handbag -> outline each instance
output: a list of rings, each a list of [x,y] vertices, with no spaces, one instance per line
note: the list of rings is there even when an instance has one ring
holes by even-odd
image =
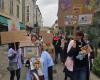
[[[10,71],[17,70],[18,68],[17,62],[9,61],[9,66],[8,64],[7,70]]]
[[[70,71],[73,72],[74,61],[73,61],[71,57],[67,57],[66,61],[65,62],[65,66],[69,72]]]

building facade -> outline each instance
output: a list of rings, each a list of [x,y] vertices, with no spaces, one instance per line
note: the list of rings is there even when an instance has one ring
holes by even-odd
[[[20,27],[20,30],[24,30],[28,27],[25,26],[31,27],[31,29],[34,28],[34,27],[37,21],[39,27],[43,26],[42,17],[42,15],[37,4],[36,3],[37,0],[0,0],[0,32],[4,31],[8,31],[8,27],[10,22],[12,22],[12,24],[13,24]]]
[[[34,20],[35,24],[38,24],[38,27],[43,27],[43,21],[41,12],[38,5],[36,5],[34,11],[34,15],[35,13],[34,18],[35,16]]]
[[[25,0],[25,25],[26,25],[30,27],[34,27],[33,14],[33,0]]]
[[[25,27],[23,23],[22,22],[22,0],[0,0],[0,32],[3,31],[7,31],[8,29],[8,20],[10,20],[16,24],[16,22],[20,24],[20,28],[23,29],[25,29]]]
[[[93,13],[93,12],[95,8],[95,2],[97,1],[93,0],[89,0],[89,1],[90,2],[86,2],[86,0],[59,0],[58,7],[59,7],[58,10],[58,23],[59,27],[63,27],[67,26],[65,23],[65,17],[69,15],[75,15],[84,14],[88,14]],[[87,1],[88,1],[88,0],[87,0]]]

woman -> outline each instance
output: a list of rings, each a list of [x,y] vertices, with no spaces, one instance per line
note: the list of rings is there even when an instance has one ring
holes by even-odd
[[[65,64],[65,62],[67,58],[67,52],[68,46],[70,39],[66,38],[63,51],[62,55],[62,59],[63,65],[64,63]],[[66,66],[65,68],[65,65],[64,65],[64,68],[63,72],[65,73],[65,77],[64,80],[67,80],[68,77],[71,77],[71,72],[67,70]]]
[[[84,35],[84,39],[85,43],[86,43],[91,46],[92,50],[91,53],[88,54],[88,59],[89,63],[87,69],[87,80],[90,80],[90,71],[91,71],[94,58],[94,54],[93,47],[90,42],[88,38],[88,34],[85,33]]]
[[[10,43],[9,46],[8,54],[9,64],[8,70],[10,71],[11,77],[10,75],[10,80],[14,80],[15,74],[17,78],[17,80],[20,80],[20,75],[23,61],[22,58],[23,60],[22,55],[22,53],[20,48],[19,47],[19,43],[15,42],[17,43]]]
[[[50,55],[46,50],[46,45],[45,44],[41,46],[42,53],[41,54],[41,59],[43,66],[44,79],[45,78],[44,80],[53,80],[53,65],[54,65],[52,57]]]
[[[87,45],[83,39],[84,35],[82,32],[77,32],[76,35],[76,40],[73,42],[75,42],[75,46],[70,48],[68,51],[68,57],[71,57],[73,61],[73,76],[72,80],[87,80],[87,72],[88,62],[89,64],[88,60],[88,56],[87,49],[85,50],[83,50],[83,46],[84,47]],[[70,47],[69,44],[68,47]]]

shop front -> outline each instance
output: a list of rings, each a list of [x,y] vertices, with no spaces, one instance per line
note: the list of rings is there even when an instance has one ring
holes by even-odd
[[[10,27],[14,27],[15,24],[16,29],[17,27],[18,26],[20,30],[25,30],[25,25],[21,22],[17,22],[8,18],[1,15],[0,16],[0,32],[6,32],[10,29],[8,29],[10,25]],[[1,43],[1,34],[0,36],[0,45]],[[12,24],[11,25],[11,21],[12,23],[14,22],[16,23]],[[9,22],[10,21],[10,24]]]

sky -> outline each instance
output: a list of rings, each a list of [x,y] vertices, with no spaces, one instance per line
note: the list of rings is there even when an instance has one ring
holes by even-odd
[[[42,14],[43,20],[43,24],[44,26],[48,26],[51,27],[57,18],[58,6],[58,0],[37,0],[37,4],[39,5],[40,10]]]

